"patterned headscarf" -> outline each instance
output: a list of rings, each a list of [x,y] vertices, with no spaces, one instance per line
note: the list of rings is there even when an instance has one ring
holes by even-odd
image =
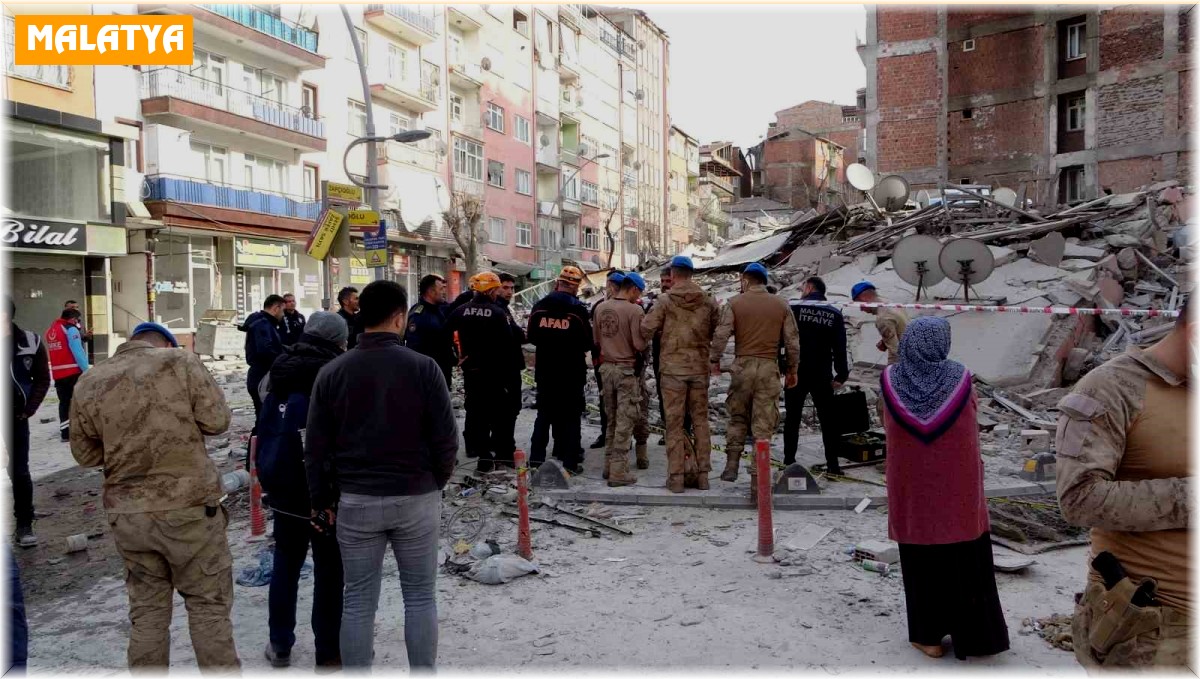
[[[908,324],[899,346],[899,361],[885,371],[883,382],[884,398],[893,416],[904,426],[923,438],[935,438],[953,423],[971,392],[970,383],[971,377],[962,364],[948,359],[951,342],[951,327],[945,319],[936,317],[920,317]]]

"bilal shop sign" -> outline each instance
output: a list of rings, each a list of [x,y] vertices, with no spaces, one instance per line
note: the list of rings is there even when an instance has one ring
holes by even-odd
[[[5,217],[0,228],[0,244],[7,248],[79,253],[87,252],[86,229],[83,223],[61,222],[27,218]]]

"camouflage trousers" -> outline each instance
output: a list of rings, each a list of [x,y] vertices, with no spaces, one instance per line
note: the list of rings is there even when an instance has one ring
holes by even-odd
[[[1190,662],[1190,636],[1191,626],[1187,615],[1176,609],[1164,606],[1143,608],[1133,607],[1121,619],[1115,628],[1105,624],[1100,620],[1111,603],[1105,600],[1112,597],[1100,583],[1090,582],[1076,606],[1072,622],[1073,647],[1077,659],[1086,670],[1157,667],[1183,669]],[[1107,628],[1113,637],[1106,640],[1092,639],[1093,635],[1101,636]],[[1103,646],[1103,654],[1093,647],[1092,641],[1099,641]]]
[[[706,474],[711,471],[711,437],[708,415],[708,397],[709,375],[682,376],[665,374],[661,377],[666,426],[668,474],[672,476],[685,474],[685,466],[688,458],[695,459],[696,472]],[[684,426],[685,413],[689,413],[693,424],[694,441],[687,436]]]
[[[777,360],[746,356],[736,358],[731,368],[731,382],[726,401],[729,418],[726,436],[726,453],[740,453],[744,450],[748,425],[754,440],[771,439],[777,429],[779,418],[778,402],[782,390]],[[755,468],[751,465],[752,474]]]
[[[610,463],[616,460],[627,460],[632,438],[642,444],[648,439],[648,426],[643,409],[645,386],[644,380],[636,374],[633,366],[625,366],[604,362],[600,367],[602,384],[602,401],[607,417],[605,437],[606,443],[606,461]]]
[[[130,668],[166,670],[170,663],[170,630],[174,592],[179,591],[187,611],[190,636],[199,669],[237,672],[240,665],[233,638],[230,616],[233,600],[232,560],[226,537],[228,515],[224,507],[214,507],[215,514],[209,516],[209,507],[198,506],[169,511],[108,515],[116,546],[124,561],[131,622],[128,662]]]

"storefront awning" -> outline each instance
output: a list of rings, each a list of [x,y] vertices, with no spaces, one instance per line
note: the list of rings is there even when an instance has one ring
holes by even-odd
[[[527,276],[534,270],[535,266],[531,264],[520,262],[501,260],[489,260],[495,270],[512,274],[514,276]]]

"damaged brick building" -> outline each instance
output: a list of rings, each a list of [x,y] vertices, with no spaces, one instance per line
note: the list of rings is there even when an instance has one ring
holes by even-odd
[[[1191,114],[1189,6],[1140,6],[1103,9],[1062,7],[1015,10],[968,8],[908,9],[897,6],[867,6],[867,41],[858,48],[867,71],[865,162],[879,174],[903,174],[915,189],[936,187],[939,181],[1009,186],[1042,207],[1085,200],[1108,193],[1122,193],[1152,182],[1170,179],[1188,181],[1188,130]]]

